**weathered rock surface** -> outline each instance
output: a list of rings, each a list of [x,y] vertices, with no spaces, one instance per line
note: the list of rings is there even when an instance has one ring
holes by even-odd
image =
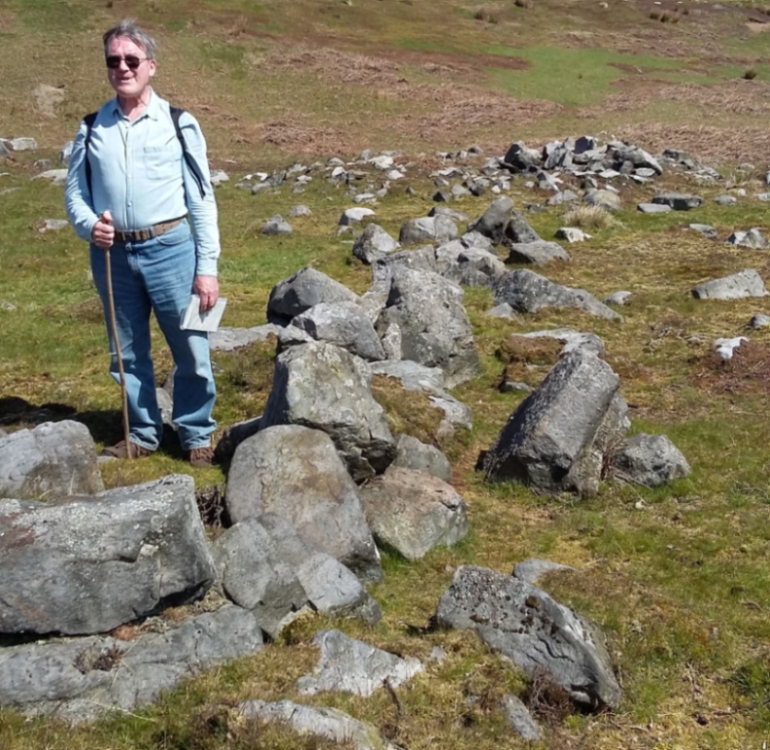
[[[509,254],[505,262],[509,264],[516,263],[524,263],[538,265],[544,265],[553,260],[558,260],[567,261],[571,260],[569,255],[558,243],[541,240],[536,242],[526,243],[513,243],[509,245]]]
[[[272,236],[282,236],[291,234],[293,230],[290,224],[280,215],[276,214],[267,221],[261,230],[261,234]]]
[[[525,740],[536,741],[540,740],[542,735],[540,728],[531,715],[529,711],[520,699],[511,693],[506,693],[503,697],[502,704],[507,719],[512,728]]]
[[[344,301],[356,302],[358,298],[356,294],[340,283],[309,266],[302,269],[273,287],[268,303],[268,321],[285,325],[291,318],[322,302],[332,303]]]
[[[506,271],[504,264],[495,253],[481,247],[471,246],[466,246],[464,240],[455,240],[440,246],[436,251],[436,269],[439,274],[459,284],[467,286],[480,286],[493,287],[496,282]]]
[[[164,633],[142,635],[129,642],[107,637],[92,636],[60,642],[36,643],[0,649],[0,706],[32,715],[49,715],[65,721],[78,722],[91,721],[112,710],[129,711],[156,701],[162,691],[170,690],[179,682],[217,664],[259,651],[263,644],[260,628],[250,613],[229,603],[216,611],[195,617]]]
[[[594,355],[577,350],[563,357],[552,369],[537,390],[521,403],[503,428],[495,444],[486,454],[483,464],[487,481],[515,480],[545,492],[575,491],[582,495],[597,492],[605,455],[610,448],[621,441],[630,425],[627,415],[627,406],[619,392],[619,378],[606,363]]]
[[[270,336],[277,336],[282,328],[270,323],[251,328],[242,328],[220,327],[217,331],[209,333],[209,344],[211,351],[234,351],[255,342],[267,341]]]
[[[452,219],[445,215],[440,214],[430,217],[423,217],[405,222],[400,229],[399,238],[399,243],[403,245],[414,244],[427,241],[442,244],[455,239],[459,236],[458,230]]]
[[[690,466],[683,454],[665,435],[637,434],[627,439],[618,452],[613,455],[612,460],[613,470],[620,476],[651,488],[688,476],[691,472]]]
[[[274,513],[268,513],[254,518],[247,518],[229,529],[212,544],[212,553],[218,572],[218,586],[226,596],[240,606],[251,611],[259,624],[272,638],[276,638],[282,629],[303,607],[310,606],[313,610],[333,615],[361,614],[373,625],[381,616],[378,605],[370,597],[357,577],[339,561],[303,540],[287,519]]]
[[[354,302],[338,302],[336,303],[320,303],[310,308],[292,319],[291,326],[301,329],[317,341],[324,341],[347,350],[352,354],[368,361],[378,361],[386,358],[386,354],[374,327],[360,305]]]
[[[552,338],[557,340],[564,344],[560,354],[563,355],[577,350],[581,350],[587,353],[592,353],[601,356],[604,352],[604,343],[600,337],[591,332],[582,332],[566,328],[559,328],[555,329],[547,329],[529,332],[524,334],[519,334],[524,338]]]
[[[685,211],[694,209],[703,205],[704,201],[702,197],[693,195],[677,193],[662,193],[653,198],[652,203],[657,204],[670,206],[674,211]]]
[[[544,591],[527,583],[491,570],[464,565],[455,573],[452,584],[441,597],[436,613],[437,624],[444,627],[473,629],[485,643],[505,656],[530,675],[540,669],[568,692],[573,700],[589,709],[597,710],[605,706],[617,706],[621,699],[621,691],[614,677],[610,661],[597,628],[571,610],[558,603]]]
[[[282,425],[264,429],[238,446],[230,468],[225,502],[231,519],[235,523],[273,511],[285,517],[305,540],[331,555],[366,580],[380,580],[382,576],[379,554],[366,521],[356,487],[341,460],[330,438],[326,433],[298,425]]]
[[[227,463],[231,460],[238,445],[248,438],[257,433],[261,426],[261,415],[248,420],[231,425],[225,429],[215,448],[215,457],[218,463],[222,464]]]
[[[0,500],[0,593],[0,633],[40,633],[87,634],[104,632],[128,622],[201,597],[214,582],[215,571],[196,504],[193,478],[173,474],[158,481],[110,490],[89,498],[77,497],[49,505],[13,500]]]
[[[104,489],[98,465],[94,441],[86,427],[82,424],[73,421],[46,422],[31,430],[25,429],[0,437],[0,496],[35,499],[47,497],[100,492]]]
[[[296,682],[300,694],[310,695],[322,692],[346,692],[368,698],[387,681],[393,689],[406,682],[424,669],[421,662],[413,656],[405,659],[349,637],[338,630],[325,630],[316,634],[312,642],[320,648],[320,662],[314,673],[302,677]]]
[[[621,316],[598,300],[585,290],[567,287],[556,284],[546,278],[527,269],[522,269],[504,274],[495,287],[495,300],[497,304],[507,302],[516,311],[531,313],[547,307],[564,307],[581,309],[593,315],[614,320],[622,320]]]
[[[419,559],[437,545],[451,546],[465,537],[469,530],[466,504],[451,485],[425,472],[392,466],[384,474],[368,482],[359,492],[367,520],[377,542],[393,548],[408,560]]]
[[[720,299],[725,300],[752,297],[763,297],[769,295],[762,278],[755,269],[746,269],[733,275],[705,282],[693,288],[691,292],[695,299]]]
[[[277,357],[272,390],[263,414],[262,428],[285,424],[303,425],[326,432],[331,438],[354,479],[359,482],[385,470],[395,456],[395,440],[389,429],[384,411],[372,396],[370,389],[372,372],[365,362],[340,348],[323,342],[294,346]]]
[[[387,305],[378,318],[376,329],[382,334],[389,325],[397,324],[401,332],[402,348],[402,358],[412,360],[428,367],[440,367],[444,373],[447,387],[452,387],[480,374],[480,364],[470,323],[462,303],[463,293],[459,286],[436,274],[399,267],[394,270]]]
[[[497,245],[501,243],[505,237],[506,228],[511,219],[513,210],[513,202],[508,196],[501,196],[493,201],[485,213],[468,227],[469,231],[475,231],[490,239],[493,245]]]
[[[273,703],[267,703],[257,699],[243,702],[238,710],[245,719],[257,721],[261,723],[276,723],[290,727],[300,735],[314,735],[340,743],[350,743],[355,750],[398,750],[398,748],[380,735],[379,731],[372,725],[359,721],[336,709],[306,706],[286,700]]]
[[[741,247],[745,247],[753,249],[766,249],[770,247],[770,243],[759,228],[755,227],[745,231],[735,231],[727,238],[726,242],[733,245]]]
[[[397,446],[397,454],[391,466],[396,466],[428,473],[447,483],[451,483],[452,470],[449,462],[445,455],[436,447],[424,443],[412,436],[403,434],[398,437]]]
[[[370,265],[377,259],[392,253],[399,248],[399,244],[379,225],[371,223],[365,229],[361,236],[354,241],[353,250],[353,255],[358,258],[363,262]]]

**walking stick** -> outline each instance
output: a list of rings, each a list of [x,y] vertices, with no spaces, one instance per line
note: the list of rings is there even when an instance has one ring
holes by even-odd
[[[111,329],[116,352],[120,381],[122,400],[122,405],[124,436],[126,448],[126,455],[128,459],[132,458],[129,423],[127,394],[125,376],[120,343],[117,330],[116,317],[114,302],[112,281],[110,249],[105,249],[106,275],[109,308]]]

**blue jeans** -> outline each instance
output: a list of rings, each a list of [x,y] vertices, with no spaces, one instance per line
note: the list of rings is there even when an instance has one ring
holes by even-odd
[[[180,319],[190,301],[196,266],[195,249],[188,222],[184,220],[181,224],[158,237],[139,242],[116,242],[110,251],[113,293],[118,331],[126,383],[131,441],[151,450],[157,449],[163,434],[163,426],[156,398],[155,375],[151,356],[150,315],[153,311],[171,351],[176,367],[174,379],[173,417],[183,450],[209,446],[216,423],[211,416],[216,396],[207,333],[180,330]],[[95,283],[103,305],[112,357],[110,373],[120,383],[115,346],[111,330],[107,289],[105,252],[91,244],[91,265]]]

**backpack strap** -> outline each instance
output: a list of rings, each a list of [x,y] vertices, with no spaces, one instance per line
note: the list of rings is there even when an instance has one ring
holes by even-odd
[[[200,190],[201,198],[205,198],[204,180],[194,160],[188,151],[184,137],[179,122],[181,116],[186,110],[171,105],[169,108],[171,116],[175,129],[177,137],[181,145],[184,159]]]
[[[84,117],[83,120],[85,122],[87,129],[84,146],[85,156],[85,165],[86,181],[89,193],[92,195],[92,173],[90,163],[88,156],[90,143],[91,139],[92,131],[98,112],[92,112]]]

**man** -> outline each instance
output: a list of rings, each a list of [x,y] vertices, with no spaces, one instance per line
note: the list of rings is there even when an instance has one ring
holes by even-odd
[[[103,34],[108,79],[117,96],[100,108],[90,129],[84,120],[74,143],[65,193],[67,213],[79,237],[90,242],[91,268],[105,313],[112,356],[110,371],[119,382],[116,349],[110,326],[105,251],[110,250],[113,293],[119,342],[124,367],[129,417],[129,445],[122,441],[103,452],[113,457],[146,457],[158,448],[164,430],[156,398],[148,316],[153,310],[175,361],[173,418],[186,457],[194,467],[212,465],[211,435],[217,425],[211,416],[216,394],[206,333],[179,329],[181,318],[194,293],[199,295],[201,313],[211,308],[218,299],[217,259],[220,251],[216,205],[210,180],[205,141],[196,118],[184,111],[178,121],[185,144],[180,143],[168,104],[149,86],[156,71],[155,40],[132,21],[125,21]]]

